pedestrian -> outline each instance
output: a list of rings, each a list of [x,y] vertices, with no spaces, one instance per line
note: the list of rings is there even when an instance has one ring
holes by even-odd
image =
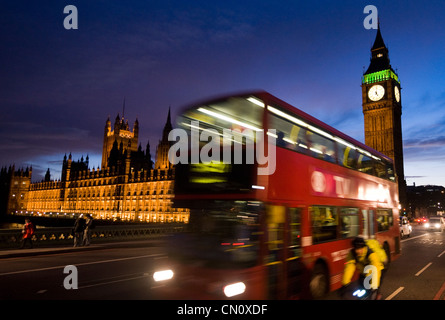
[[[83,236],[85,228],[85,219],[84,219],[82,214],[76,219],[73,230],[74,236],[74,247],[77,247],[82,245],[83,241]]]
[[[89,246],[91,241],[91,237],[93,226],[93,219],[91,215],[92,214],[87,214],[86,217],[85,228],[84,232],[83,245],[85,246]]]
[[[33,248],[32,240],[33,234],[34,236],[35,227],[32,223],[27,217],[25,220],[25,224],[22,231],[23,236],[22,241],[21,249],[23,249],[27,243],[28,245],[29,243],[30,248]]]

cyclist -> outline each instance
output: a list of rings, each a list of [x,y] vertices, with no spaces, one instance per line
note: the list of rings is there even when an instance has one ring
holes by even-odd
[[[357,237],[352,240],[352,245],[353,247],[346,258],[342,281],[343,286],[340,292],[343,295],[350,284],[356,270],[358,270],[360,274],[359,281],[360,286],[365,286],[366,277],[371,275],[371,272],[375,271],[377,272],[375,276],[371,278],[370,285],[375,291],[378,300],[381,297],[380,292],[382,273],[386,261],[381,261],[385,258],[381,258],[378,253],[375,252],[369,247],[364,239],[360,237]],[[369,265],[373,266],[375,267],[365,273],[364,268]],[[376,280],[376,284],[372,282]]]

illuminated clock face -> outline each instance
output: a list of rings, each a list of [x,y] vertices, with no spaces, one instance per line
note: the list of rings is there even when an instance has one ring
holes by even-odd
[[[400,102],[400,92],[398,87],[396,85],[394,88],[394,92],[395,98],[397,102]]]
[[[373,101],[377,101],[383,98],[385,91],[384,87],[380,85],[374,85],[369,89],[368,94],[369,99]]]

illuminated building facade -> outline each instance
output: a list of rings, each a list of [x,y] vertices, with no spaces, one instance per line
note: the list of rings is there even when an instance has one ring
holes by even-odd
[[[106,121],[105,127],[101,169],[89,169],[89,158],[73,161],[71,153],[63,159],[61,179],[56,181],[50,179],[49,170],[43,182],[31,183],[32,169],[17,171],[9,169],[10,182],[7,209],[7,213],[24,213],[42,215],[54,214],[65,215],[92,214],[94,218],[128,221],[137,221],[157,223],[177,222],[188,223],[189,210],[181,208],[172,208],[175,168],[168,162],[168,133],[172,127],[169,111],[167,122],[164,128],[163,136],[158,145],[156,164],[154,168],[148,143],[144,153],[138,141],[139,122],[135,121],[132,132],[129,128],[128,121],[117,115],[112,131],[110,120]]]

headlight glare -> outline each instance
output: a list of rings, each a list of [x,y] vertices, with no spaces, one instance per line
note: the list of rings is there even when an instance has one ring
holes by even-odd
[[[168,269],[169,270],[164,270],[158,271],[153,274],[153,279],[157,282],[168,280],[172,279],[174,274],[172,270]]]
[[[242,282],[239,282],[231,284],[225,286],[223,289],[223,291],[226,296],[227,297],[231,297],[244,293],[246,289],[246,285]]]

